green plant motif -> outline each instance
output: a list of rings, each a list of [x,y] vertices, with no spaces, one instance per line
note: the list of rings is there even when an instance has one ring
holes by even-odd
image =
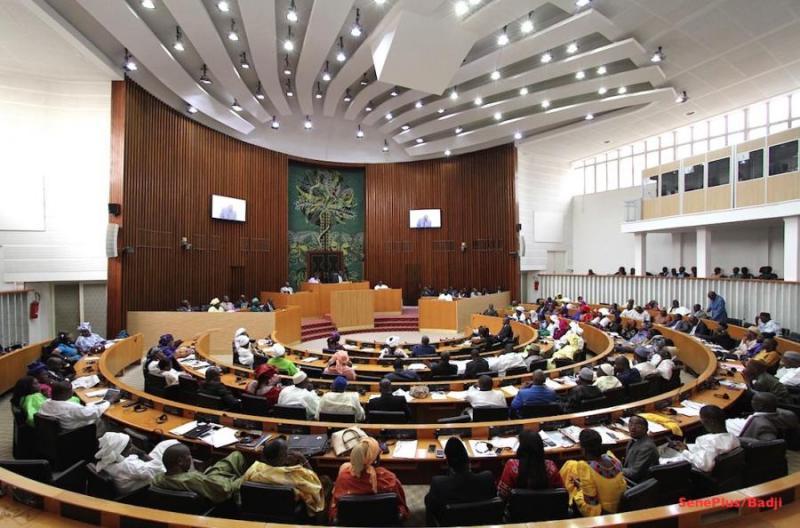
[[[304,215],[309,223],[321,227],[317,238],[318,248],[329,249],[330,239],[329,235],[335,225],[344,223],[354,218],[357,203],[353,189],[343,184],[342,175],[337,171],[321,169],[309,169],[304,172],[302,181],[297,187],[298,197],[294,206]]]

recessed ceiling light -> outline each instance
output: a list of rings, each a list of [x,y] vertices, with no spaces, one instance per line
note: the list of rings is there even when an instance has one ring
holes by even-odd
[[[593,120],[594,118],[593,114],[591,113],[587,113],[585,117],[585,120]]]
[[[187,105],[187,112],[191,114],[194,114],[198,112],[197,108],[191,105]]]
[[[365,134],[360,125],[359,124],[356,133],[356,137],[357,139],[361,139],[364,138]]]
[[[685,102],[688,100],[687,91],[683,91],[676,97],[675,102],[680,104]]]
[[[548,63],[552,61],[552,56],[550,52],[545,52],[541,57],[540,59],[541,63]]]
[[[607,93],[607,89],[608,88],[602,87],[598,89],[598,93],[599,95],[603,95]]]
[[[545,109],[549,108],[551,104],[549,101],[550,100],[543,100],[541,103],[541,107]]]
[[[481,97],[476,97],[474,100],[474,104],[477,106],[481,106],[483,103],[483,101]]]
[[[384,140],[384,143],[382,147],[382,151],[385,153],[389,152],[389,148],[387,140]]]
[[[286,82],[286,93],[287,97],[293,97],[294,94],[291,85],[291,79],[287,79]]]
[[[451,100],[457,100],[459,96],[458,97],[458,93],[455,87],[451,90],[451,91],[449,96]]]
[[[141,3],[142,7],[149,9],[155,9],[155,5],[152,0],[142,0]]]
[[[481,0],[469,0],[470,7],[471,6],[477,6],[479,3],[480,5]]]
[[[415,104],[415,108],[419,109],[423,107],[423,103],[421,101],[417,101]]]
[[[221,0],[217,2],[217,7],[221,12],[225,12],[225,13],[229,12],[230,8],[229,2],[224,0]]]
[[[242,52],[240,55],[240,66],[244,69],[249,69],[250,65],[248,61],[246,56],[246,52]]]
[[[392,113],[390,112],[386,114],[385,117],[386,120],[391,120],[393,117]]]
[[[607,73],[607,69],[606,66],[601,66],[597,68],[596,72],[598,75],[602,75]]]
[[[265,94],[264,94],[262,85],[261,81],[258,81],[257,85],[257,89],[255,95],[256,98],[260,100],[264,100],[265,98]]]
[[[416,141],[417,144],[420,144],[424,142],[424,139],[422,138],[417,138]]]
[[[499,71],[495,70],[490,75],[491,80],[495,80],[495,81],[500,79],[501,75]]]
[[[502,118],[502,113],[498,112],[495,112],[493,116],[496,121],[500,121]]]
[[[309,130],[313,128],[313,124],[309,116],[307,114],[305,117],[304,125],[303,123],[304,129]]]
[[[515,131],[514,138],[515,140],[519,140],[522,139],[522,133],[518,131],[516,133]]]
[[[283,42],[283,47],[285,51],[290,52],[294,50],[294,43],[292,39],[292,35],[291,26],[289,26],[287,34],[287,39]]]
[[[454,8],[455,12],[457,16],[463,16],[469,11],[469,7],[466,1],[460,0],[455,3]]]
[[[578,47],[577,43],[573,42],[574,43],[571,43],[567,46],[566,51],[569,54],[573,54],[577,52],[578,51]]]
[[[360,22],[360,9],[357,7],[356,12],[355,22],[351,29],[350,33],[353,37],[357,38],[361,36],[363,31]]]
[[[519,94],[520,96],[524,96],[528,94],[529,92],[529,91],[527,87],[524,87],[519,90]]]
[[[581,70],[582,71],[578,71],[575,75],[575,78],[578,80],[583,80],[585,77],[585,72]]]
[[[404,131],[406,131],[410,129],[410,126],[406,124],[404,125],[402,125],[401,128]]]
[[[206,64],[203,64],[201,68],[201,76],[199,77],[199,81],[204,84],[208,85],[212,84],[212,80],[208,77],[207,72],[207,68]]]
[[[376,4],[380,6],[384,4],[386,0],[374,0]]]
[[[621,94],[625,94],[627,92],[627,88],[624,86],[618,88],[617,93],[621,95]]]
[[[444,151],[444,155],[449,157],[451,155],[451,151],[449,149]]]
[[[497,40],[497,44],[500,46],[504,46],[508,44],[509,42],[509,38],[507,32],[507,26],[504,26],[502,33],[498,36]]]
[[[459,133],[463,132],[463,128],[461,127],[456,127],[454,131],[456,135],[457,134],[461,134]]]
[[[291,0],[289,8],[286,13],[286,17],[289,22],[293,23],[298,21],[298,16],[295,4],[295,0]]]
[[[368,82],[367,73],[365,72],[362,77],[362,81],[361,79],[360,84],[362,86],[367,86],[368,84]]]
[[[135,71],[139,68],[133,57],[126,48],[124,56],[123,68],[127,71]]]
[[[185,49],[183,41],[182,32],[180,27],[176,25],[176,39],[173,45],[173,49],[177,51],[184,51]]]
[[[370,100],[365,108],[366,113],[367,112],[371,112],[373,110],[372,105],[373,104],[371,100]]]
[[[329,61],[325,60],[325,67],[323,71],[322,80],[327,82],[331,80],[331,77],[329,69]]]
[[[271,128],[275,130],[279,129],[280,125],[280,124],[276,116],[274,114],[272,117]]]
[[[531,33],[534,29],[534,25],[532,17],[534,12],[532,11],[528,14],[528,18],[520,24],[520,29],[521,33],[526,34]]]
[[[393,97],[399,96],[398,95],[398,91],[397,93],[396,89],[392,89],[391,93],[390,91],[390,96]]]
[[[576,0],[576,5],[579,9],[580,8],[587,6],[591,3],[591,0]]]
[[[655,63],[659,63],[663,61],[665,57],[664,58],[663,50],[661,46],[658,46],[657,50],[655,51],[651,57],[651,62]]]
[[[445,109],[443,108],[439,108],[437,111],[438,114],[443,114],[445,111]]]
[[[349,102],[353,99],[352,98],[350,94],[349,87],[346,91],[344,98],[343,97],[344,102]]]
[[[239,40],[239,36],[237,30],[236,32],[236,27],[235,20],[231,19],[231,28],[228,34],[228,39],[232,41],[237,41]]]
[[[234,101],[231,106],[232,109],[237,112],[241,112],[243,108],[241,107],[236,99],[234,99]]]
[[[340,35],[339,40],[339,50],[336,56],[336,60],[339,62],[344,62],[346,59],[346,55],[344,51],[343,39]]]

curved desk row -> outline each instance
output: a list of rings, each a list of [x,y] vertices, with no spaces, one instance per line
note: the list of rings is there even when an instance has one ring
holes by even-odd
[[[39,343],[31,344],[16,350],[0,355],[0,395],[13,388],[18,380],[26,374],[27,370],[27,365],[36,360],[40,359],[43,347],[51,341],[47,340]]]

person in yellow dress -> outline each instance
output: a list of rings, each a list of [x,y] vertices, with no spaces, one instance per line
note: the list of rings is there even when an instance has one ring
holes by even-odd
[[[569,495],[570,503],[585,517],[617,512],[620,499],[626,488],[626,483],[624,478],[620,461],[611,455],[602,453],[602,440],[600,435],[597,431],[590,429],[585,429],[580,432],[579,441],[585,460],[571,460],[566,462],[560,470],[560,474]]]

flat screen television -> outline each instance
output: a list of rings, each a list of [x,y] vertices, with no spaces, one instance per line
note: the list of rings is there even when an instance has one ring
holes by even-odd
[[[215,219],[240,222],[246,222],[246,201],[244,200],[218,195],[212,195],[211,206],[211,216]]]
[[[412,229],[435,228],[441,228],[441,209],[421,209],[419,210],[409,210],[409,225]]]

